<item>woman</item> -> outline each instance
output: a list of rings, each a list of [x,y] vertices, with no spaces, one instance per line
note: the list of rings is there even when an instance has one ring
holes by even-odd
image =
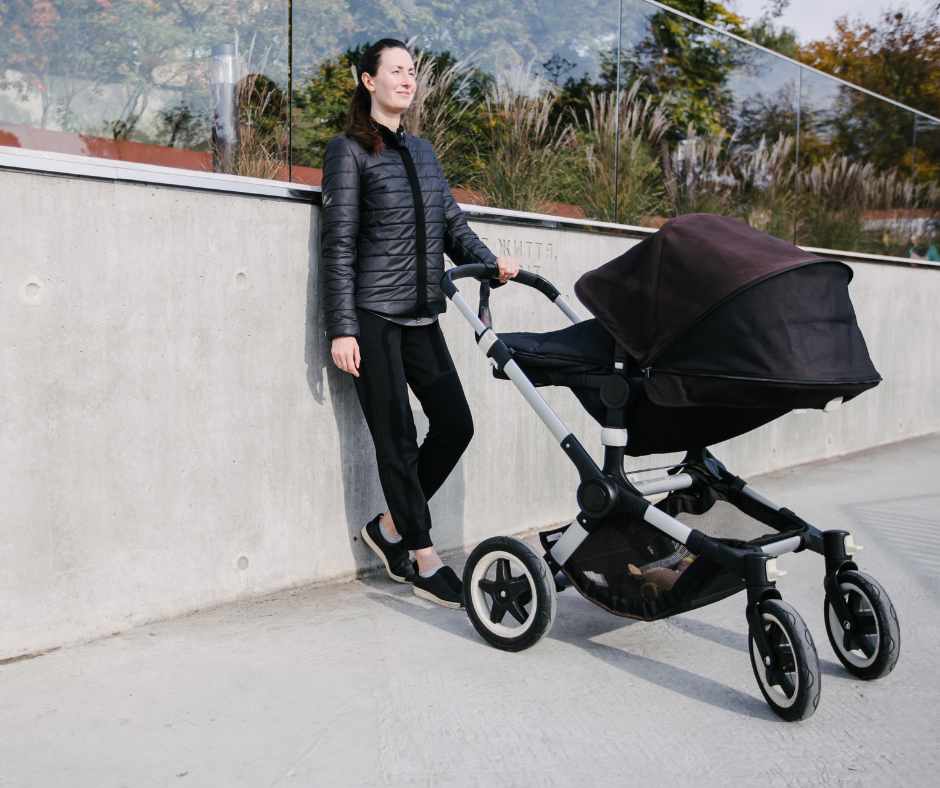
[[[374,442],[379,475],[388,509],[361,528],[363,540],[381,558],[391,579],[412,583],[415,594],[447,607],[462,607],[461,580],[437,555],[430,537],[431,520],[427,502],[451,472],[474,434],[471,413],[436,317],[447,305],[440,287],[444,252],[456,263],[498,263],[500,284],[517,275],[518,263],[511,258],[496,258],[466,223],[429,142],[405,133],[400,118],[412,103],[416,87],[414,63],[405,43],[385,38],[367,49],[356,69],[357,81],[345,134],[334,137],[326,147],[322,191],[322,257],[324,268],[324,308],[332,358],[337,367],[354,377],[357,394]],[[407,390],[410,385],[430,421],[428,434],[419,448]]]

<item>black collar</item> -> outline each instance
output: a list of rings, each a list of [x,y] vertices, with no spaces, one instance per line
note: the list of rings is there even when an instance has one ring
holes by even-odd
[[[401,123],[397,131],[393,131],[383,124],[373,119],[373,123],[380,133],[387,146],[394,147],[405,147],[405,142],[406,134]]]

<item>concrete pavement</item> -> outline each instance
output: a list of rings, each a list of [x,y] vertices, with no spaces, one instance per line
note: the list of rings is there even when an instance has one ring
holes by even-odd
[[[823,688],[819,712],[802,724],[781,723],[766,707],[750,669],[741,594],[695,612],[652,624],[614,618],[570,590],[561,594],[555,627],[536,647],[516,655],[497,651],[480,640],[464,614],[416,599],[407,588],[374,576],[339,585],[306,588],[141,627],[127,633],[0,666],[0,786],[281,786],[782,785],[933,785],[940,765],[940,685],[936,671],[940,644],[940,434],[836,460],[798,467],[752,480],[754,487],[822,527],[851,527],[866,549],[859,557],[862,568],[881,581],[893,598],[901,622],[902,654],[894,673],[875,683],[858,682],[843,671],[827,642],[822,620],[822,559],[810,554],[784,556],[779,589],[806,619],[820,655]],[[744,529],[743,520],[718,513],[705,524],[707,531]]]

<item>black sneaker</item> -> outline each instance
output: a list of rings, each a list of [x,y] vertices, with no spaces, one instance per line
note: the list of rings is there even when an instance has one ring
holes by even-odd
[[[379,524],[381,513],[362,528],[360,532],[363,540],[383,562],[389,577],[398,582],[405,583],[413,581],[416,575],[416,570],[410,558],[408,550],[404,547],[402,542],[392,543],[386,540],[382,534]]]
[[[413,583],[413,591],[415,595],[446,607],[459,609],[464,607],[463,603],[462,582],[451,567],[444,565],[437,570],[429,578],[416,573]]]

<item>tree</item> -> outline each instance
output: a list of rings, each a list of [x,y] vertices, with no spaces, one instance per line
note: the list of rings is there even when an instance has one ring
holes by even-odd
[[[663,178],[656,154],[663,136],[669,125],[663,109],[653,106],[651,97],[640,98],[641,83],[637,81],[628,87],[619,99],[613,91],[589,96],[588,109],[578,118],[579,146],[586,160],[571,194],[576,196],[587,216],[608,221],[638,224],[662,210],[664,201]]]
[[[573,15],[570,0],[519,0],[509,6],[502,0],[477,0],[457,3],[446,0],[412,0],[406,4],[393,0],[319,0],[308,3],[294,3],[294,71],[305,79],[315,73],[322,62],[336,57],[338,53],[379,37],[376,32],[406,41],[414,37],[416,48],[437,53],[450,52],[457,59],[470,60],[480,69],[492,75],[514,69],[536,68],[554,57],[576,64],[564,77],[579,78],[585,70],[591,74],[597,65],[593,53],[608,47],[611,34],[616,35],[618,5],[607,0],[583,0]]]
[[[742,101],[737,113],[735,128],[735,135],[738,145],[752,150],[762,145],[762,140],[772,142],[780,137],[794,135],[796,131],[799,99],[798,83],[794,79],[773,93],[761,92],[749,96]]]
[[[106,8],[95,0],[0,0],[0,88],[14,88],[22,100],[38,94],[41,106],[40,126],[44,128],[55,118],[65,128],[72,126],[71,105],[77,93],[84,89],[93,92],[104,75],[112,73],[115,65],[105,49],[102,32]]]
[[[837,19],[835,33],[824,40],[811,42],[799,50],[799,58],[802,62],[940,118],[940,16],[912,13],[901,9],[884,12],[876,24],[845,18]],[[917,139],[919,161],[915,161],[912,146],[914,139],[914,115],[860,91],[846,87],[841,89],[837,105],[831,108],[823,133],[829,136],[833,150],[875,163],[882,169],[898,165],[925,178],[936,178],[940,171],[940,127],[935,131],[926,124],[925,133]]]
[[[215,43],[235,42],[257,54],[267,76],[286,84],[286,6],[283,0],[212,0],[4,0],[0,0],[0,75],[8,74],[0,88],[14,88],[24,100],[37,95],[41,98],[40,126],[145,141],[163,141],[153,137],[165,133],[176,141],[187,136],[180,133],[183,127],[196,128],[187,115],[207,111],[208,100],[204,66]],[[177,109],[152,112],[150,101],[158,90],[162,100]],[[250,55],[248,71],[258,70]],[[150,128],[142,130],[144,117]]]
[[[309,78],[299,84],[295,83],[292,110],[292,164],[321,168],[326,145],[331,138],[343,130],[349,105],[355,86],[352,68],[358,59],[358,50],[348,50],[337,57],[321,61]]]
[[[698,134],[716,134],[731,123],[732,97],[727,85],[727,78],[735,67],[745,64],[750,53],[735,41],[714,31],[666,11],[659,11],[651,16],[645,34],[635,42],[624,40],[622,47],[622,84],[642,76],[648,90],[665,102],[675,129],[693,128]],[[722,30],[740,35],[745,32],[743,19],[720,3],[709,0],[673,0],[670,5]]]
[[[797,32],[793,29],[782,25],[778,26],[777,21],[783,14],[790,4],[790,0],[769,0],[765,7],[763,12],[747,29],[747,37],[756,43],[773,51],[793,58],[797,57],[799,45]]]
[[[555,194],[555,177],[561,166],[561,154],[573,144],[571,126],[558,121],[552,122],[552,108],[557,99],[558,91],[554,86],[542,85],[538,91],[531,91],[530,73],[515,72],[494,81],[484,99],[488,121],[485,127],[486,145],[486,165],[474,183],[490,205],[525,211],[542,211]]]

